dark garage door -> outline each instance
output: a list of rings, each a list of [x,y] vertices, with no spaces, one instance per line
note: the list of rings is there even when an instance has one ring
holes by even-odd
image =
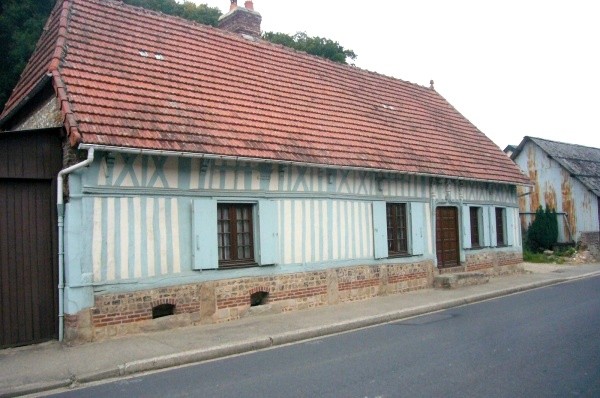
[[[3,232],[12,230],[16,233],[1,233],[0,238],[0,277],[1,295],[0,317],[1,347],[30,343],[55,337],[56,302],[55,293],[57,282],[54,270],[52,243],[48,237],[52,235],[51,181],[38,181],[24,180],[4,181],[0,180],[0,226]]]
[[[0,133],[0,348],[28,344],[55,338],[57,334],[57,243],[55,178],[62,165],[61,140],[57,130],[38,130],[34,132]]]

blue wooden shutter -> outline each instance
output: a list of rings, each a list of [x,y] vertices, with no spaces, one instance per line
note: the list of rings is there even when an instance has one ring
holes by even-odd
[[[374,255],[375,259],[388,258],[387,226],[386,202],[384,201],[373,201],[373,217],[374,239]]]
[[[218,269],[218,252],[217,229],[217,201],[211,198],[193,199],[193,233],[192,237],[193,269],[199,270],[202,269]]]
[[[463,206],[461,206],[461,210],[462,218],[461,216],[462,223],[461,221],[462,237],[462,247],[469,250],[472,246],[471,237],[471,230],[470,211],[470,207],[466,205]]]
[[[507,242],[506,242],[508,246],[515,246],[515,208],[505,208],[506,230],[506,238]]]
[[[279,260],[278,221],[277,204],[274,200],[260,200],[258,209],[260,249],[259,262],[260,265],[268,265],[277,264]]]
[[[498,246],[497,238],[497,234],[496,233],[497,229],[495,213],[495,207],[491,206],[490,206],[488,210],[489,210],[490,226],[489,231],[490,229],[490,246],[494,247]]]
[[[414,202],[410,204],[410,218],[411,232],[410,230],[411,238],[411,254],[416,255],[423,255],[425,248],[425,236],[424,232],[425,222],[425,204],[420,202]]]
[[[490,231],[491,227],[490,216],[490,210],[488,206],[484,206],[483,208],[482,206],[482,217],[483,247],[487,247],[491,246],[491,238]]]

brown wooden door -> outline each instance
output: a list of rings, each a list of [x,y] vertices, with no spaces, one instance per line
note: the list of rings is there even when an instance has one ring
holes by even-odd
[[[57,302],[56,290],[57,282],[55,267],[53,230],[55,213],[52,191],[52,180],[16,179],[0,179],[0,343],[0,347],[4,347],[28,344],[54,338],[56,336]]]
[[[436,210],[436,248],[438,268],[454,267],[460,265],[459,258],[458,220],[458,209],[455,207],[438,207]]]

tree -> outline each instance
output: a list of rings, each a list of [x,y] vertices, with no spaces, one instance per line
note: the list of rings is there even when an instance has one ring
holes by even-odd
[[[527,231],[527,246],[532,250],[538,252],[545,250],[551,250],[557,242],[558,236],[558,223],[556,211],[546,206],[545,210],[540,206],[536,212],[535,219]]]
[[[310,37],[304,32],[298,32],[292,36],[284,33],[266,32],[262,36],[263,39],[276,44],[279,44],[314,55],[329,59],[338,63],[347,64],[347,59],[355,60],[357,56],[352,50],[347,50],[337,42],[330,39],[318,37]]]
[[[198,5],[190,1],[184,1],[183,3],[179,3],[174,0],[123,0],[124,3],[149,9],[161,12],[165,14],[176,16],[203,24],[212,26],[216,26],[219,18],[222,14],[218,8],[210,7],[205,4],[200,4]]]
[[[46,21],[55,3],[55,0],[3,0],[0,4],[0,52],[4,58],[0,65],[0,104],[4,105],[8,99],[30,57],[41,34]]]

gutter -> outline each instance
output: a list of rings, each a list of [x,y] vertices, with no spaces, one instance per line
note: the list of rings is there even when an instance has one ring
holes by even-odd
[[[485,182],[508,185],[531,186],[532,184],[503,181],[470,178],[414,172],[400,171],[354,166],[348,166],[332,165],[317,163],[258,158],[224,155],[206,154],[191,152],[145,149],[103,145],[85,144],[80,144],[78,149],[88,149],[92,148],[103,151],[142,155],[159,156],[174,156],[191,158],[212,159],[238,161],[243,161],[259,163],[272,163],[282,165],[292,165],[304,167],[311,167],[329,169],[354,170],[371,172],[385,174],[400,174],[438,178],[442,178],[463,181]]]
[[[57,199],[58,221],[58,268],[59,312],[59,341],[63,342],[64,334],[64,215],[65,211],[64,207],[63,188],[63,184],[64,176],[88,165],[92,163],[94,159],[94,148],[90,147],[88,150],[88,155],[87,159],[81,162],[64,169],[59,172],[57,178]]]

